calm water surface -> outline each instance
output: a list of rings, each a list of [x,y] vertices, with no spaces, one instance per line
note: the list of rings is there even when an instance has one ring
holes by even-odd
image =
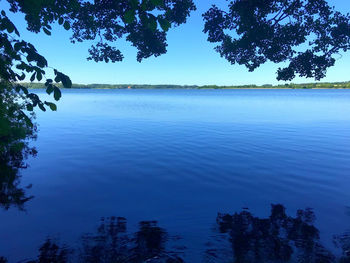
[[[0,212],[0,255],[6,256],[11,262],[36,257],[38,249],[47,237],[59,239],[62,243],[72,245],[78,244],[82,234],[95,231],[101,217],[120,216],[127,218],[128,228],[137,229],[138,222],[145,220],[154,220],[172,236],[180,236],[177,245],[185,247],[183,257],[189,262],[201,262],[208,246],[219,234],[215,230],[217,213],[235,213],[247,207],[253,215],[264,218],[270,216],[270,204],[284,204],[288,215],[295,216],[297,209],[312,208],[316,216],[315,226],[320,230],[322,243],[331,249],[333,235],[345,233],[350,227],[350,90],[69,90],[65,90],[57,112],[38,113],[37,120],[40,125],[38,139],[34,144],[38,151],[38,157],[29,160],[30,167],[22,172],[22,185],[34,185],[26,192],[35,197],[25,204],[26,212],[14,208]],[[44,91],[37,92],[45,97]]]

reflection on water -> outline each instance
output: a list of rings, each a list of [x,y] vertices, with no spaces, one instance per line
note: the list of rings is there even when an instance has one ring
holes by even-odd
[[[111,217],[106,219],[102,218],[100,225],[95,233],[91,233],[82,235],[80,245],[77,249],[64,245],[60,245],[58,240],[47,239],[39,249],[39,255],[37,260],[25,261],[28,263],[62,263],[74,261],[74,262],[97,263],[124,263],[128,262],[132,263],[151,262],[178,263],[185,262],[180,258],[181,251],[174,251],[167,250],[166,246],[167,240],[175,238],[168,235],[166,231],[158,226],[156,221],[144,221],[139,223],[139,229],[136,233],[130,234],[127,230],[127,222],[125,218],[119,217]]]
[[[230,214],[217,213],[217,231],[228,235],[228,239],[222,236],[221,243],[229,242],[231,251],[213,247],[214,243],[208,242],[208,248],[203,256],[202,262],[270,263],[296,262],[301,263],[350,263],[350,237],[349,233],[334,236],[334,244],[342,251],[339,256],[321,244],[319,231],[314,225],[316,218],[312,209],[298,210],[295,217],[287,215],[284,206],[280,204],[272,205],[270,217],[266,218],[258,218],[246,209],[238,213]],[[155,221],[140,221],[138,231],[134,233],[129,233],[127,227],[127,220],[122,217],[110,217],[102,218],[100,224],[95,232],[82,235],[78,246],[61,245],[59,240],[49,238],[41,245],[37,259],[20,261],[28,263],[61,263],[74,262],[97,263],[141,263],[145,262],[152,263],[184,263],[183,254],[192,252],[177,243],[182,238],[172,236]],[[0,257],[0,263],[7,262],[6,258]],[[220,242],[216,241],[216,245],[221,246]],[[172,243],[170,248],[168,243]]]
[[[36,148],[28,146],[28,139],[34,139],[35,135],[31,134],[30,136],[25,134],[25,131],[20,124],[11,124],[14,126],[18,126],[18,129],[11,130],[7,136],[2,135],[7,132],[0,131],[0,207],[7,210],[11,207],[16,207],[22,210],[26,202],[33,198],[33,196],[28,196],[25,190],[31,188],[31,185],[23,186],[20,181],[21,177],[20,172],[27,167],[26,161],[29,156],[35,156],[37,153]],[[5,128],[10,129],[3,124],[5,121],[10,122],[6,117],[4,118],[2,111],[0,114],[0,130]]]
[[[25,114],[23,112],[26,108],[26,98],[18,94],[13,92],[13,87],[8,83],[0,79],[0,206],[6,210],[13,206],[23,209],[23,205],[32,198],[26,195],[25,188],[30,188],[30,186],[24,187],[20,185],[20,170],[28,166],[26,161],[29,156],[35,156],[37,152],[35,148],[29,145],[29,142],[36,139],[37,131],[37,127],[34,122],[35,116],[34,112]]]
[[[19,173],[18,168],[5,164],[0,164],[0,206],[6,210],[13,206],[17,207],[20,209],[24,209],[24,204],[28,201],[34,197],[32,196],[28,196],[25,190],[31,188],[31,185],[23,187],[20,184],[20,177]]]
[[[295,217],[288,216],[282,204],[272,205],[271,213],[268,218],[262,218],[256,217],[250,212],[246,210],[232,215],[228,214],[218,214],[217,221],[220,233],[228,233],[233,251],[233,262],[249,262],[253,263],[276,262],[306,262],[313,263],[350,262],[349,239],[347,234],[335,237],[334,240],[339,242],[342,249],[342,255],[339,259],[329,250],[321,244],[320,239],[319,231],[314,225],[316,217],[312,209],[298,210]],[[210,255],[216,257],[215,250],[210,250]]]
[[[91,263],[96,262],[136,262],[151,262],[150,259],[161,259],[162,261],[171,263],[182,262],[181,258],[177,256],[176,252],[172,251],[167,251],[165,245],[170,238],[166,231],[158,226],[156,221],[144,221],[139,223],[139,230],[133,234],[129,234],[127,231],[127,223],[125,218],[119,217],[118,218],[112,217],[105,220],[103,218],[96,233],[83,235],[82,240],[82,250],[79,257],[85,262]]]
[[[0,205],[3,209],[7,210],[11,207],[16,207],[23,211],[24,207],[24,204],[28,201],[34,197],[32,196],[28,196],[26,192],[27,189],[31,188],[30,184],[26,186],[21,185],[21,176],[20,174],[21,170],[27,168],[27,164],[25,162],[28,156],[28,155],[35,156],[37,153],[35,149],[28,147],[27,142],[19,140],[14,141],[16,142],[11,141],[6,145],[0,145],[7,149],[0,152]],[[13,150],[14,147],[20,150]],[[4,139],[1,137],[0,135],[0,139]]]

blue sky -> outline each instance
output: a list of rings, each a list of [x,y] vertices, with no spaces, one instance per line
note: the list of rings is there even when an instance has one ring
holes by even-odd
[[[116,44],[121,50],[125,57],[122,62],[110,63],[87,61],[88,51],[91,43],[70,44],[69,38],[71,33],[58,26],[54,26],[52,35],[48,36],[43,33],[35,34],[26,31],[23,17],[19,14],[14,15],[7,12],[16,24],[21,34],[22,38],[34,44],[39,52],[47,58],[49,65],[69,75],[74,83],[87,84],[91,83],[126,84],[163,84],[198,85],[215,84],[219,85],[264,84],[277,84],[276,73],[278,65],[271,63],[267,63],[253,72],[249,72],[244,66],[232,65],[220,56],[214,50],[215,45],[207,42],[206,35],[202,32],[204,23],[201,15],[214,3],[218,5],[226,4],[226,0],[195,0],[197,11],[193,12],[186,24],[171,29],[168,34],[168,53],[156,58],[152,57],[145,60],[140,63],[136,61],[136,54],[137,50],[128,43],[122,40]],[[321,81],[350,81],[350,51],[342,56],[328,72],[327,77]],[[349,0],[329,0],[330,4],[335,6],[337,10],[346,13],[350,12],[350,5]],[[296,78],[293,83],[308,82],[313,82],[313,79]],[[0,0],[1,9],[6,8],[7,4],[5,0]]]

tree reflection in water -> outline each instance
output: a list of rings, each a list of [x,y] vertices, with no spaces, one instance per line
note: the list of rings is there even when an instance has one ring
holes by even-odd
[[[283,205],[272,205],[271,214],[268,218],[260,218],[254,216],[247,210],[232,215],[228,214],[218,214],[217,219],[218,228],[221,233],[228,233],[233,257],[231,262],[240,263],[289,262],[321,263],[342,262],[340,263],[350,262],[350,240],[348,234],[335,237],[334,239],[342,249],[342,255],[339,259],[330,251],[323,246],[320,241],[319,230],[314,226],[315,216],[312,209],[298,210],[295,217],[288,216]],[[218,254],[215,249],[211,248],[207,252],[209,260],[215,262],[216,258],[220,258],[220,253]]]
[[[172,263],[183,262],[181,258],[177,256],[177,252],[167,251],[165,246],[170,237],[166,231],[158,226],[156,221],[144,221],[139,223],[139,230],[135,233],[131,235],[127,233],[127,223],[125,218],[121,217],[110,217],[112,218],[102,219],[100,225],[96,234],[88,234],[83,236],[82,240],[83,248],[80,257],[84,262],[92,263],[95,262],[151,262],[165,262]]]
[[[261,218],[254,216],[246,209],[236,214],[217,214],[217,230],[220,234],[222,243],[226,243],[228,237],[230,247],[228,252],[217,247],[213,247],[213,241],[204,257],[204,262],[261,263],[280,263],[287,262],[310,263],[350,263],[350,232],[334,237],[334,243],[342,251],[341,255],[337,256],[321,244],[319,230],[314,226],[315,218],[314,212],[310,209],[298,210],[295,217],[287,216],[284,205],[272,205],[271,213],[268,218]],[[185,262],[183,258],[184,253],[183,249],[170,248],[169,242],[179,238],[170,236],[165,229],[159,227],[156,221],[144,221],[139,223],[138,231],[130,234],[127,229],[127,220],[122,217],[110,217],[102,219],[96,232],[82,235],[79,248],[74,249],[65,245],[60,245],[58,241],[47,239],[40,248],[38,257],[34,260],[20,262],[33,263],[65,263],[70,262],[99,263],[180,263]],[[5,263],[6,259],[0,257],[0,263]],[[186,252],[190,254],[191,250]]]
[[[18,208],[23,211],[24,207],[24,204],[28,201],[34,197],[32,196],[27,196],[26,189],[31,188],[31,185],[23,187],[20,186],[20,177],[19,173],[18,168],[8,165],[0,161],[0,206],[6,210],[13,206]]]
[[[106,219],[102,218],[96,233],[84,234],[81,239],[81,247],[75,251],[64,245],[62,246],[56,241],[48,239],[44,243],[39,250],[39,257],[35,260],[25,262],[28,263],[60,263],[73,262],[96,263],[139,263],[143,262],[154,263],[180,263],[184,262],[180,256],[183,251],[170,251],[166,249],[166,245],[167,241],[173,238],[163,229],[158,226],[156,221],[144,221],[139,223],[139,229],[136,233],[130,234],[127,231],[127,222],[125,218],[121,217],[111,217]]]
[[[31,187],[22,187],[20,183],[20,170],[27,167],[26,161],[29,156],[34,156],[38,153],[35,148],[29,145],[29,142],[36,139],[37,133],[37,126],[33,122],[35,118],[34,113],[28,114],[28,116],[23,112],[26,108],[26,102],[29,101],[25,97],[14,92],[12,85],[4,81],[0,77],[0,206],[6,210],[13,206],[23,209],[25,203],[33,197],[31,196],[27,196],[25,189]]]

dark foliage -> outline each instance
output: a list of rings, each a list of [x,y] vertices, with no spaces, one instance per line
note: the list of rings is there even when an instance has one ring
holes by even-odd
[[[140,61],[151,56],[156,56],[166,53],[166,35],[170,27],[179,25],[185,22],[191,11],[196,10],[192,0],[121,0],[117,1],[105,0],[100,0],[92,2],[84,1],[79,1],[79,10],[71,16],[71,21],[73,33],[72,41],[98,40],[99,42],[91,47],[89,59],[97,61],[122,61],[123,57],[121,51],[113,46],[114,42],[123,37],[138,49],[137,60]]]
[[[277,205],[272,205],[271,214],[268,218],[260,218],[254,216],[247,210],[232,215],[228,214],[218,214],[217,221],[220,233],[225,233],[229,234],[234,259],[233,262],[241,263],[288,262],[328,263],[343,262],[347,262],[350,260],[349,253],[349,236],[345,234],[334,238],[343,251],[343,255],[340,259],[334,255],[321,244],[318,229],[314,226],[315,216],[312,209],[298,210],[296,217],[291,217],[286,214],[284,205]],[[217,256],[214,249],[209,250],[211,258]]]
[[[131,234],[127,232],[127,223],[125,218],[119,217],[112,217],[108,218],[102,218],[96,233],[83,234],[80,249],[75,250],[65,245],[60,245],[57,240],[47,239],[40,248],[37,260],[25,261],[28,263],[62,263],[73,262],[96,263],[141,263],[145,262],[162,263],[182,263],[184,262],[178,254],[180,252],[170,251],[166,250],[166,244],[170,237],[165,230],[157,226],[157,222],[153,221],[144,221],[139,223],[139,230],[135,233]]]
[[[340,260],[340,263],[350,263],[350,231],[347,232],[341,235],[336,235],[334,238],[335,245],[341,248],[342,252],[342,256]]]
[[[128,262],[132,263],[153,262],[182,263],[182,259],[178,256],[178,252],[170,251],[166,250],[166,244],[169,239],[169,237],[166,231],[158,226],[156,221],[146,221],[140,222],[138,231],[131,235],[127,232],[126,219],[121,217],[113,217],[104,219],[103,218],[96,234],[85,234],[82,239],[83,248],[81,251],[79,258],[84,262],[91,262],[121,263]]]
[[[196,10],[192,0],[98,0],[94,1],[74,0],[52,0],[48,1],[26,0],[8,0],[11,6],[11,11],[24,13],[28,26],[29,31],[37,33],[42,30],[49,35],[51,34],[51,28],[50,24],[57,22],[68,30],[72,30],[73,34],[71,38],[72,42],[90,40],[98,40],[97,44],[94,44],[89,51],[91,56],[88,58],[97,61],[121,61],[123,58],[121,51],[113,46],[117,40],[123,37],[139,50],[137,57],[138,61],[153,55],[158,56],[166,52],[166,34],[170,27],[179,25],[185,22],[191,11]]]
[[[233,64],[245,65],[251,72],[262,64],[268,61],[276,63],[285,62],[290,64],[286,67],[277,69],[277,80],[291,80],[297,76],[312,78],[319,80],[325,76],[328,68],[334,65],[335,61],[334,55],[350,49],[350,16],[341,14],[328,5],[327,0],[234,0],[229,3],[227,12],[214,6],[203,15],[205,22],[204,32],[208,34],[208,41],[221,44],[215,50],[223,57]]]
[[[65,263],[69,262],[69,256],[72,252],[73,251],[66,246],[60,246],[57,241],[52,240],[48,238],[40,248],[39,251],[39,255],[37,260],[29,261],[26,263]]]
[[[41,110],[46,111],[46,105],[52,110],[56,110],[56,106],[54,103],[46,101],[41,101],[37,95],[28,91],[24,86],[17,82],[25,79],[26,75],[30,76],[30,80],[31,82],[35,80],[41,81],[45,76],[48,63],[46,59],[38,53],[33,45],[23,40],[19,39],[20,34],[16,27],[8,18],[4,10],[2,10],[0,16],[0,49],[1,53],[0,58],[0,80],[11,83],[13,88],[17,93],[22,94],[26,97],[26,111],[33,111],[34,107],[39,107]],[[55,100],[59,100],[61,96],[61,93],[58,87],[53,84],[53,79],[46,79],[45,85],[47,93],[49,94],[53,93]],[[58,83],[62,83],[65,88],[70,88],[72,84],[69,77],[55,69],[53,71],[55,76],[54,81]]]
[[[28,156],[35,156],[36,152],[35,148],[29,146],[29,140],[32,140],[36,138],[36,126],[31,122],[34,117],[34,114],[28,116],[24,113],[25,107],[25,97],[21,97],[13,90],[11,85],[5,82],[0,82],[0,206],[8,210],[12,206],[23,208],[24,203],[31,199],[33,197],[26,196],[25,189],[20,187],[20,180],[19,169],[26,168],[27,164],[24,162]],[[22,99],[22,103],[17,101]]]

